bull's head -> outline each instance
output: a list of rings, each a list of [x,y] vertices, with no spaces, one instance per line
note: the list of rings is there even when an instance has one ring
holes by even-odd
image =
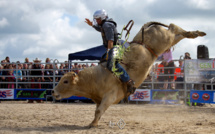
[[[59,100],[63,98],[67,98],[73,95],[74,94],[72,89],[74,89],[78,81],[78,77],[75,72],[69,72],[65,74],[60,80],[57,86],[53,89],[52,94],[53,98],[54,96],[56,100]]]

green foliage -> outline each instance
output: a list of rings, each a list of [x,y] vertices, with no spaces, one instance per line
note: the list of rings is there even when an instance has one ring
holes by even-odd
[[[112,63],[113,61],[112,65],[113,63],[112,72],[116,75],[114,76],[118,77],[124,73],[122,72],[117,72],[118,69],[116,67],[116,62],[121,62],[123,58],[124,54],[126,51],[130,51],[130,46],[127,48],[124,47],[124,45],[127,41],[129,37],[129,33],[128,36],[128,37],[123,44],[120,44],[117,40],[117,44],[118,44],[120,45],[115,45],[113,49],[113,56]],[[121,39],[122,34],[121,32],[120,39]]]

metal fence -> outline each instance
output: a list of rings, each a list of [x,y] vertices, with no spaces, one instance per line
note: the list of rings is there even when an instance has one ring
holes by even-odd
[[[61,62],[63,63],[57,62],[53,62],[53,63],[13,63],[14,65],[9,64],[11,63],[6,63],[2,64],[0,72],[1,73],[0,78],[0,88],[3,89],[11,89],[16,88],[16,89],[20,88],[25,89],[47,89],[48,93],[49,96],[51,92],[51,91],[58,83],[63,74],[69,71],[80,71],[83,69],[82,67],[78,68],[78,66],[88,67],[87,64],[91,64],[95,62],[77,62],[69,63]],[[200,90],[200,89],[204,88],[208,90],[207,86],[211,86],[211,90],[213,90],[215,84],[211,83],[198,83],[200,84],[184,82],[184,78],[183,73],[181,74],[165,74],[162,72],[158,73],[158,70],[165,69],[172,69],[176,70],[178,68],[183,68],[181,67],[177,67],[177,63],[175,67],[160,67],[159,69],[158,64],[162,63],[157,61],[153,65],[148,77],[146,79],[140,86],[139,88],[142,89],[163,89],[165,83],[169,84],[168,85],[166,89],[170,89],[171,87],[170,86],[172,83],[175,84],[175,89],[179,90],[179,95],[180,99],[185,101],[186,102],[189,98],[189,91],[192,89],[196,89]],[[162,77],[166,77],[167,75],[167,77],[174,76],[174,81],[166,81],[160,80],[157,78]],[[40,68],[36,69],[35,70],[34,66],[38,65]],[[45,68],[48,66],[53,66],[50,68]],[[181,79],[177,79],[179,78],[176,76],[180,76]],[[25,68],[26,64],[27,64],[28,68]],[[180,62],[177,60],[173,61],[176,62]],[[65,64],[71,64],[66,66],[65,65]],[[42,75],[36,75],[38,74],[36,73],[40,74]],[[20,72],[22,72],[21,76]]]

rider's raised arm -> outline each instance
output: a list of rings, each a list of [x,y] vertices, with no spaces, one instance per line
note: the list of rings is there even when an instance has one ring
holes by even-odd
[[[93,25],[92,27],[99,32],[101,32],[101,26],[100,26],[96,24],[97,25]]]
[[[99,32],[101,32],[101,27],[97,24],[93,24],[93,22],[86,18],[85,17],[85,22],[90,26],[91,26],[96,30]]]

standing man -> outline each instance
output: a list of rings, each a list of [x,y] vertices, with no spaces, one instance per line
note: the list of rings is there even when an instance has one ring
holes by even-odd
[[[114,21],[113,19],[109,18],[107,12],[103,9],[96,11],[93,16],[94,22],[98,23],[93,25],[93,22],[86,18],[85,21],[88,25],[93,27],[96,30],[101,33],[103,41],[103,45],[107,48],[106,56],[107,62],[107,67],[111,72],[115,72],[113,71],[113,67],[115,64],[116,71],[119,75],[120,80],[125,83],[127,84],[127,92],[133,94],[136,88],[134,87],[134,83],[135,84],[133,80],[131,80],[129,76],[125,70],[117,61],[113,60],[114,56],[114,54],[113,52],[118,50],[118,48],[114,46],[117,45],[118,35],[117,28],[116,30],[117,25]]]
[[[168,85],[168,81],[169,79],[171,83],[170,86],[171,84],[171,89],[175,89],[175,83],[174,76],[175,70],[174,66],[175,67],[174,63],[171,49],[166,50],[162,55],[163,57],[164,69],[164,74],[167,76],[165,76],[163,89],[167,89],[169,84]]]

